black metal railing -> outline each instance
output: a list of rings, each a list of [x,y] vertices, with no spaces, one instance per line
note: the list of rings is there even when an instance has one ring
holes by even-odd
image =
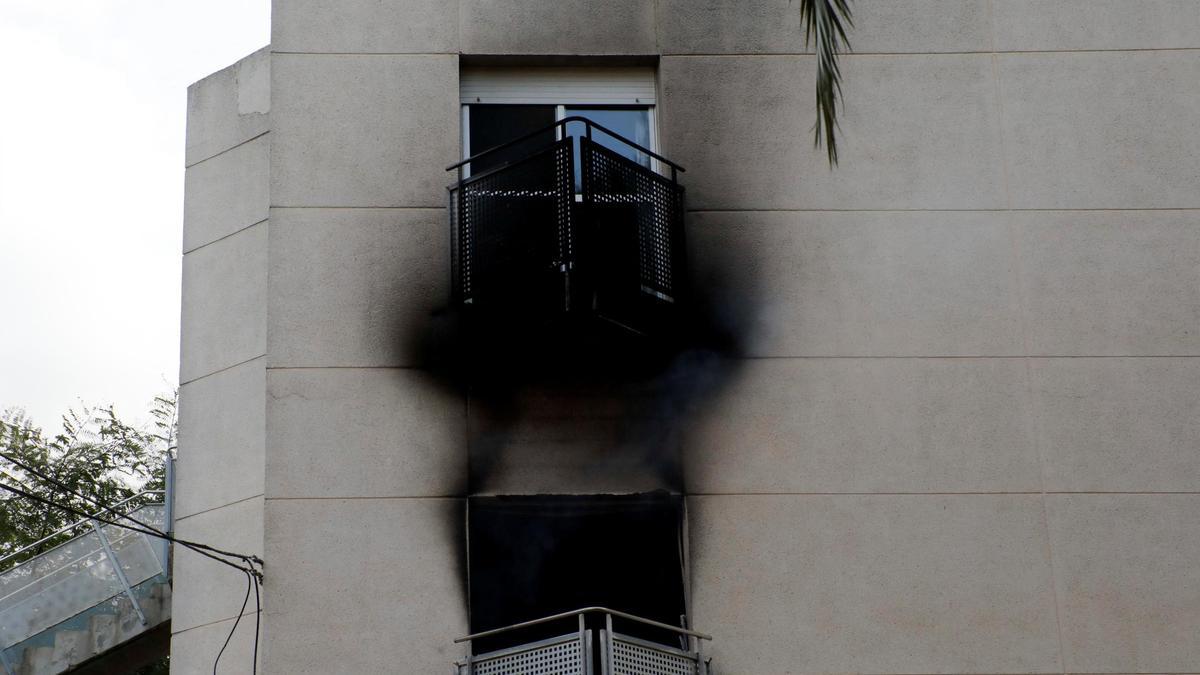
[[[458,181],[449,187],[453,301],[474,311],[516,320],[566,314],[591,314],[639,333],[653,332],[676,306],[684,293],[684,189],[677,180],[684,168],[613,131],[582,117],[574,116],[473,156],[446,168],[457,171]],[[472,163],[502,151],[516,158],[478,173],[471,173]],[[598,141],[610,137],[616,146],[648,159],[649,167]],[[582,134],[568,134],[570,124],[582,124]],[[548,130],[555,130],[556,141],[545,142]]]

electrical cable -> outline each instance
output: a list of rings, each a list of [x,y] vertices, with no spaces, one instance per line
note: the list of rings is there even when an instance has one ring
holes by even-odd
[[[176,543],[191,549],[199,554],[241,571],[258,577],[262,577],[262,572],[254,567],[258,557],[222,552],[222,555],[239,558],[251,565],[248,569],[201,549],[204,545],[179,539],[157,532],[116,522],[85,513],[74,508],[56,503],[50,500],[0,482],[0,488],[15,494],[51,507],[59,509],[81,518],[87,519]]]
[[[255,588],[256,611],[255,614],[255,630],[253,648],[252,675],[256,675],[257,669],[258,652],[260,631],[261,608],[260,589],[259,590],[260,582],[256,577],[254,578]]]
[[[260,582],[263,576],[262,572],[254,568],[256,564],[261,567],[263,562],[260,558],[221,550],[204,544],[178,539],[129,515],[120,513],[96,499],[82,494],[51,477],[4,453],[0,453],[1,457],[32,474],[56,486],[70,494],[94,505],[116,516],[142,526],[137,528],[89,515],[75,509],[1,483],[0,487],[13,493],[78,516],[180,544],[200,554],[239,570],[246,574],[248,582],[247,591],[243,604],[227,638],[214,663],[214,675],[221,657],[237,629],[248,602],[251,582],[253,585],[256,603],[252,669],[252,673],[257,674],[257,658],[260,638],[261,610]],[[205,552],[207,551],[243,560],[249,565],[249,570]]]
[[[154,528],[144,529],[123,524],[87,514],[72,507],[56,503],[50,500],[0,482],[0,488],[17,495],[51,507],[56,508],[76,516],[176,543],[192,549],[198,553],[242,572],[247,578],[247,592],[240,610],[228,636],[214,663],[214,675],[216,675],[217,665],[234,634],[248,603],[251,585],[253,585],[256,601],[253,672],[257,673],[257,656],[260,636],[261,604],[259,589],[262,572],[254,567],[256,563],[261,565],[261,560],[255,556],[249,556],[221,551],[205,545],[178,539],[158,531]],[[247,568],[237,565],[223,558],[218,557],[195,547],[204,547],[225,555],[241,559],[251,566]],[[96,502],[64,487],[67,491],[88,501]],[[139,522],[134,519],[122,516],[134,522]],[[107,510],[112,510],[100,505]]]
[[[154,533],[154,536],[178,542],[183,546],[195,549],[203,549],[215,553],[244,560],[261,565],[263,561],[255,556],[249,556],[222,550],[200,543],[174,539],[165,532],[125,514],[120,513],[95,498],[84,495],[59,481],[49,476],[5,453],[0,453],[0,457],[10,462],[35,476],[60,488],[69,494],[88,502],[118,517],[134,523]],[[86,515],[81,517],[90,517]]]
[[[214,662],[213,671],[213,675],[217,675],[217,669],[219,661],[225,650],[228,646],[239,624],[249,600],[253,577],[247,572],[247,585],[246,594],[241,609],[240,609],[229,634],[226,639]]]

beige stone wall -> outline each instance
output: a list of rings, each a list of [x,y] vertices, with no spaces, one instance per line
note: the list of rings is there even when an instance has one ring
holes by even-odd
[[[189,87],[186,157],[179,440],[176,507],[177,536],[234,551],[262,555],[265,442],[267,251],[268,235],[270,52],[265,48]],[[174,553],[174,594],[171,644],[173,673],[193,674],[212,673],[212,664],[238,613],[246,588],[245,575],[178,546]],[[241,627],[222,659],[222,668],[245,669],[251,661],[254,604],[252,599]]]
[[[696,625],[715,631],[714,660],[731,673],[1195,672],[1200,665],[1200,570],[1195,565],[1200,490],[1200,229],[1197,224],[1200,137],[1191,121],[1200,104],[1195,82],[1200,75],[1200,4],[1175,2],[864,1],[853,3],[860,20],[847,58],[842,165],[832,172],[810,142],[812,57],[797,52],[792,11],[774,2],[666,0],[659,7],[665,153],[689,167],[689,239],[696,273],[734,301],[727,319],[743,337],[745,364],[694,430],[685,455],[691,524],[692,596]]]
[[[738,341],[730,378],[692,421],[682,445],[690,528],[692,622],[718,638],[710,650],[721,673],[1200,672],[1200,413],[1200,190],[1200,135],[1192,121],[1200,104],[1200,4],[1181,0],[856,0],[855,54],[847,56],[841,166],[832,172],[811,142],[813,57],[804,51],[795,2],[779,0],[457,0],[274,0],[268,136],[259,93],[233,114],[238,65],[193,87],[189,137],[180,490],[182,524],[244,546],[264,545],[268,569],[264,671],[271,673],[440,673],[462,652],[449,641],[467,629],[462,521],[472,443],[491,422],[423,367],[422,331],[447,294],[446,165],[459,155],[459,55],[632,55],[658,57],[663,153],[687,166],[689,252],[693,275]],[[613,392],[579,392],[553,398],[530,394],[494,492],[619,491],[657,487],[621,460],[581,465],[610,439]],[[237,598],[199,598],[199,573],[177,576],[175,662],[182,672],[201,672]]]

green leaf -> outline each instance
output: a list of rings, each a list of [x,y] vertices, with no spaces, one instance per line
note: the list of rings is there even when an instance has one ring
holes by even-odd
[[[801,21],[804,25],[806,46],[814,43],[817,60],[817,72],[815,97],[817,114],[814,129],[814,145],[819,148],[823,141],[826,147],[830,166],[836,166],[838,162],[837,133],[838,129],[837,110],[842,97],[841,86],[841,73],[838,61],[839,54],[850,49],[845,27],[853,25],[849,0],[800,0]]]

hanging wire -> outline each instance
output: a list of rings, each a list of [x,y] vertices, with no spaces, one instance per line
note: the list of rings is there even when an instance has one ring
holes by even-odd
[[[251,587],[253,587],[256,602],[252,673],[257,673],[257,657],[260,637],[261,611],[260,583],[264,574],[254,565],[262,565],[262,560],[256,556],[227,552],[207,545],[175,538],[126,515],[121,514],[91,498],[81,494],[1,453],[4,458],[76,496],[141,526],[135,527],[85,513],[70,506],[64,505],[1,482],[0,489],[51,507],[59,509],[75,516],[180,544],[204,556],[240,571],[247,576],[247,591],[242,605],[226,640],[215,660],[213,671],[216,675],[219,660],[233,637],[248,604]],[[215,553],[243,560],[250,567],[243,567],[213,554]]]
[[[122,514],[94,498],[83,494],[5,453],[0,453],[0,458],[5,459],[35,476],[60,488],[69,494],[92,504],[122,519],[127,520],[137,525],[142,529],[132,527],[99,518],[37,496],[30,493],[22,493],[22,495],[47,505],[67,511],[82,518],[89,518],[112,525],[136,531],[179,544],[205,556],[221,561],[208,553],[209,552],[242,560],[250,564],[254,574],[261,577],[261,573],[253,569],[254,565],[262,566],[262,560],[256,556],[226,551],[204,544],[176,538],[127,514]]]
[[[214,662],[213,669],[213,675],[217,675],[217,670],[219,662],[230,642],[238,626],[247,606],[250,595],[253,577],[248,573],[246,574],[247,582],[247,586],[244,600],[228,636],[225,641]]]

